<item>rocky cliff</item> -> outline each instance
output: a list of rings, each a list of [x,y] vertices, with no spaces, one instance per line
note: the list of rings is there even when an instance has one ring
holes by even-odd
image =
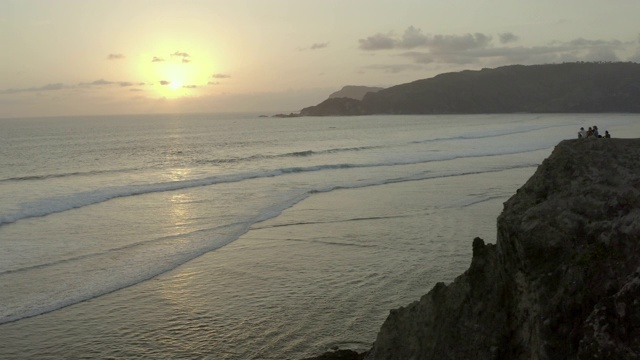
[[[354,359],[554,359],[636,359],[640,353],[640,139],[576,139],[561,142],[527,182],[506,202],[497,222],[497,244],[491,245],[478,238],[473,241],[473,258],[469,269],[450,284],[439,283],[418,301],[390,312],[368,354],[342,353]]]
[[[301,113],[309,116],[380,114],[453,114],[502,113],[524,112],[537,113],[631,112],[640,112],[640,64],[628,62],[629,63],[568,63],[524,66],[520,65],[505,66],[497,68],[441,74],[431,78],[398,85],[375,92],[368,92],[358,104],[345,98],[341,101],[349,101],[348,106],[342,106],[348,111],[339,115],[334,112],[341,108],[336,98],[329,107],[323,103],[303,109]]]

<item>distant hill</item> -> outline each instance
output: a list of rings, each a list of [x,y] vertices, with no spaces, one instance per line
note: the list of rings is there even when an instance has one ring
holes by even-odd
[[[304,116],[324,116],[380,114],[459,114],[526,112],[531,113],[565,113],[640,112],[640,63],[588,63],[573,63],[524,66],[516,65],[487,69],[442,74],[434,77],[395,86],[374,92],[368,92],[361,101],[345,98],[331,98],[317,105],[302,109],[300,114]]]
[[[356,86],[350,85],[346,85],[342,89],[331,94],[329,96],[330,99],[335,98],[347,98],[359,100],[362,100],[365,95],[369,92],[377,92],[385,88],[379,87]]]

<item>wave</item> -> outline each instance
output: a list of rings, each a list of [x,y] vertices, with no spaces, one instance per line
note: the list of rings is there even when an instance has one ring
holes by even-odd
[[[95,271],[77,273],[60,283],[50,284],[46,286],[64,288],[64,291],[53,291],[60,296],[52,299],[49,295],[46,302],[37,297],[27,297],[27,301],[14,299],[13,302],[4,304],[9,313],[0,313],[0,324],[12,322],[46,313],[119,290],[142,282],[169,271],[208,252],[213,251],[236,240],[252,227],[257,229],[271,227],[329,223],[333,221],[303,222],[260,227],[255,225],[277,216],[287,209],[314,194],[338,190],[368,187],[400,182],[415,181],[435,178],[504,171],[519,168],[536,166],[539,164],[518,164],[481,170],[457,171],[453,170],[449,173],[431,173],[425,172],[393,179],[371,180],[367,182],[340,186],[331,186],[321,189],[308,189],[263,209],[255,216],[232,223],[216,227],[196,230],[189,233],[157,238],[102,251],[0,272],[0,276],[5,283],[13,279],[22,279],[21,273],[34,271],[35,275],[63,272],[86,268],[95,263],[110,263]],[[404,217],[402,215],[379,217],[357,217],[340,221],[362,221]],[[372,245],[341,242],[326,242],[331,245],[368,247]],[[162,261],[157,261],[156,254],[149,250],[163,244]],[[170,253],[165,252],[170,245],[181,244]],[[154,266],[139,266],[147,260]],[[82,284],[98,284],[88,287]],[[174,241],[180,237],[180,242]],[[480,201],[490,200],[484,198]]]
[[[335,148],[322,150],[308,150],[298,151],[276,154],[259,154],[242,157],[215,159],[209,159],[197,160],[196,163],[201,164],[220,164],[239,163],[249,161],[276,159],[294,157],[308,157],[316,155],[330,154],[334,154],[342,152],[348,152],[368,150],[388,147],[386,146],[366,146],[362,147]]]
[[[419,181],[431,179],[483,174],[521,169],[538,167],[539,163],[523,163],[520,164],[480,170],[459,171],[455,170],[447,173],[434,173],[424,172],[414,175],[371,182],[348,185],[336,186],[324,189],[316,189],[309,192],[310,194],[323,193],[338,190],[354,189],[391,184],[414,181]],[[477,203],[485,201],[493,199],[484,199],[477,202]],[[468,204],[466,205],[459,205],[465,207],[472,204]],[[497,199],[502,196],[496,196]]]
[[[269,159],[274,159],[292,157],[307,157],[315,155],[330,154],[351,151],[359,151],[380,148],[384,146],[367,146],[365,147],[359,147],[339,148],[315,151],[312,150],[298,151],[280,154],[266,155],[253,155],[244,157],[212,159],[208,160],[195,160],[195,164],[227,164]],[[32,181],[38,181],[79,176],[89,176],[124,173],[152,169],[157,168],[161,168],[161,165],[153,166],[100,170],[82,171],[77,171],[62,173],[39,174],[33,175],[17,176],[4,178],[0,178],[0,183],[5,182]]]
[[[381,146],[371,146],[355,147],[335,148],[315,151],[309,150],[305,151],[293,152],[274,156],[277,157],[303,156],[319,155],[326,154],[333,154],[343,152],[350,152],[367,150],[383,148],[388,147],[388,145],[386,146],[379,145]]]
[[[488,133],[480,133],[437,138],[421,140],[417,141],[413,141],[412,144],[421,144],[435,142],[441,142],[455,140],[472,140],[485,139],[489,138],[507,136],[528,133],[551,128],[562,127],[566,127],[566,124],[556,124],[558,125],[535,126],[531,126],[527,128],[517,130]]]
[[[163,254],[160,262],[147,259],[148,264],[140,263],[141,259],[150,256],[149,247],[144,244],[136,244],[103,252],[81,256],[4,272],[0,274],[3,284],[9,284],[24,279],[23,272],[28,272],[30,277],[45,278],[51,273],[65,273],[65,278],[52,280],[36,289],[22,287],[22,294],[33,292],[28,296],[21,298],[3,298],[4,309],[0,308],[0,324],[12,322],[53,311],[116,291],[142,282],[173,269],[209,251],[215,250],[238,238],[246,229],[233,231],[232,226],[227,226],[232,234],[213,242],[209,245],[190,251],[176,251],[171,254]],[[89,271],[82,271],[89,268],[96,263],[102,264],[100,268],[94,268]],[[171,239],[158,239],[154,242],[167,241],[167,247]],[[42,298],[43,294],[47,297],[45,302]]]
[[[435,138],[420,140],[402,144],[373,145],[371,146],[353,147],[333,148],[321,150],[306,150],[275,154],[257,154],[241,157],[220,158],[212,159],[202,159],[194,160],[195,164],[203,165],[220,164],[229,164],[295,157],[309,157],[318,155],[337,154],[344,152],[353,152],[398,147],[409,145],[451,141],[452,140],[472,140],[513,135],[531,132],[556,127],[564,127],[568,125],[560,124],[558,125],[542,126],[532,126],[525,129],[487,133],[482,133]],[[19,176],[4,178],[0,178],[0,182],[37,181],[78,176],[92,176],[96,175],[124,173],[162,167],[162,165],[103,170],[81,171],[72,172]],[[4,223],[0,219],[0,224]]]
[[[232,158],[203,160],[197,161],[201,163],[214,164],[239,163],[246,161],[264,160],[293,157],[309,157],[317,155],[332,154],[380,149],[393,148],[410,145],[431,143],[436,142],[443,142],[455,140],[475,140],[506,136],[533,132],[550,128],[561,127],[566,127],[566,124],[558,124],[554,125],[548,125],[530,126],[524,129],[500,131],[498,132],[483,132],[474,134],[450,136],[413,141],[406,143],[400,143],[381,145],[376,145],[357,147],[353,147],[333,148],[321,150],[305,150],[276,154],[259,154],[242,157]]]
[[[293,196],[277,204],[266,207],[257,215],[244,220],[212,228],[196,230],[190,233],[158,238],[103,251],[21,268],[4,271],[0,275],[4,284],[14,280],[23,281],[20,273],[34,272],[43,278],[52,273],[59,273],[61,268],[74,272],[73,276],[55,279],[61,281],[46,283],[45,287],[52,287],[57,291],[50,291],[57,296],[52,297],[47,291],[40,288],[35,290],[46,295],[46,302],[41,296],[29,296],[25,298],[5,298],[0,311],[0,324],[8,323],[54,311],[80,302],[85,301],[140,283],[171,270],[208,252],[213,251],[234,241],[248,231],[253,224],[269,220],[308,197],[309,193]],[[153,253],[152,248],[161,248],[162,261],[157,261],[158,254]],[[92,267],[94,263],[110,264],[99,268]],[[85,286],[92,283],[98,286]],[[91,267],[92,271],[83,270]],[[170,246],[172,251],[166,252]]]
[[[143,168],[125,168],[121,169],[96,170],[88,171],[81,171],[62,173],[43,174],[37,175],[19,176],[11,177],[0,179],[0,182],[30,181],[45,180],[59,178],[63,178],[77,176],[91,176],[96,175],[111,174],[134,171],[143,170]]]
[[[47,198],[36,201],[21,204],[19,210],[5,215],[0,215],[0,226],[6,225],[28,218],[41,217],[108,201],[112,199],[154,193],[173,191],[218,184],[239,182],[253,179],[273,177],[289,174],[333,170],[385,167],[412,165],[441,161],[448,161],[463,158],[469,158],[498,156],[518,154],[547,149],[549,146],[540,146],[527,149],[519,149],[496,151],[487,151],[478,153],[456,154],[439,154],[439,157],[401,161],[393,161],[382,163],[363,163],[359,164],[351,163],[328,164],[299,167],[289,167],[271,170],[206,177],[198,179],[125,186],[110,187]]]
[[[61,265],[94,258],[123,251],[135,249],[150,244],[152,244],[164,241],[170,241],[187,235],[191,235],[197,232],[201,232],[205,230],[198,230],[192,233],[167,236],[159,238],[142,241],[135,243],[109,249],[101,252],[85,254],[81,255],[64,258],[49,262],[43,263],[2,271],[0,271],[0,276],[8,274],[18,273],[35,270],[48,268],[54,266]],[[205,231],[216,230],[220,230],[237,225],[237,222],[212,229],[207,229]]]
[[[337,246],[355,247],[360,248],[374,248],[378,246],[376,245],[366,244],[362,244],[350,242],[343,242],[323,240],[310,240],[292,239],[283,239],[283,241],[298,243],[304,243],[308,242],[316,244],[321,244]]]
[[[294,223],[278,224],[267,226],[262,227],[258,226],[252,229],[262,229],[284,227],[306,225],[328,224],[335,223],[339,223],[355,221],[379,220],[384,219],[390,219],[406,217],[406,215],[396,215],[394,216],[386,216],[372,217],[356,218],[336,220],[326,221],[318,221],[298,222]],[[334,188],[331,190],[336,190],[339,188]],[[309,193],[314,193],[313,191]]]
[[[314,154],[315,154],[315,152],[311,150],[306,150],[308,151],[302,151],[289,153],[281,155],[279,156],[282,157],[286,157],[291,156],[295,157],[302,156],[302,157],[306,156],[310,156]]]

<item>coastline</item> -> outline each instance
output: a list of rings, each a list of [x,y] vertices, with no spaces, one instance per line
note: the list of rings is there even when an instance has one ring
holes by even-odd
[[[544,359],[567,358],[594,359],[620,359],[637,358],[640,353],[640,338],[638,300],[640,293],[640,261],[637,257],[639,229],[637,223],[640,203],[638,159],[640,155],[640,139],[591,139],[561,141],[531,178],[508,200],[497,221],[497,243],[487,244],[479,237],[474,239],[472,264],[450,284],[440,282],[418,300],[390,312],[371,349],[362,353],[335,351],[305,360],[416,359],[458,359],[474,357],[480,359]]]

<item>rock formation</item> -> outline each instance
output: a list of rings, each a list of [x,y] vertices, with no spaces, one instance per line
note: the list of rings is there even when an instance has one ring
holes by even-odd
[[[640,139],[590,139],[563,140],[539,167],[534,175],[505,204],[497,223],[497,244],[491,245],[478,238],[473,241],[473,258],[469,269],[450,284],[439,283],[418,301],[390,312],[368,354],[359,354],[367,359],[633,359],[640,357]]]
[[[357,115],[362,115],[366,113],[362,105],[361,99],[368,93],[374,93],[384,89],[377,87],[355,86],[345,86],[340,90],[329,95],[328,99],[315,106],[303,108],[300,112],[300,116],[334,116]]]

